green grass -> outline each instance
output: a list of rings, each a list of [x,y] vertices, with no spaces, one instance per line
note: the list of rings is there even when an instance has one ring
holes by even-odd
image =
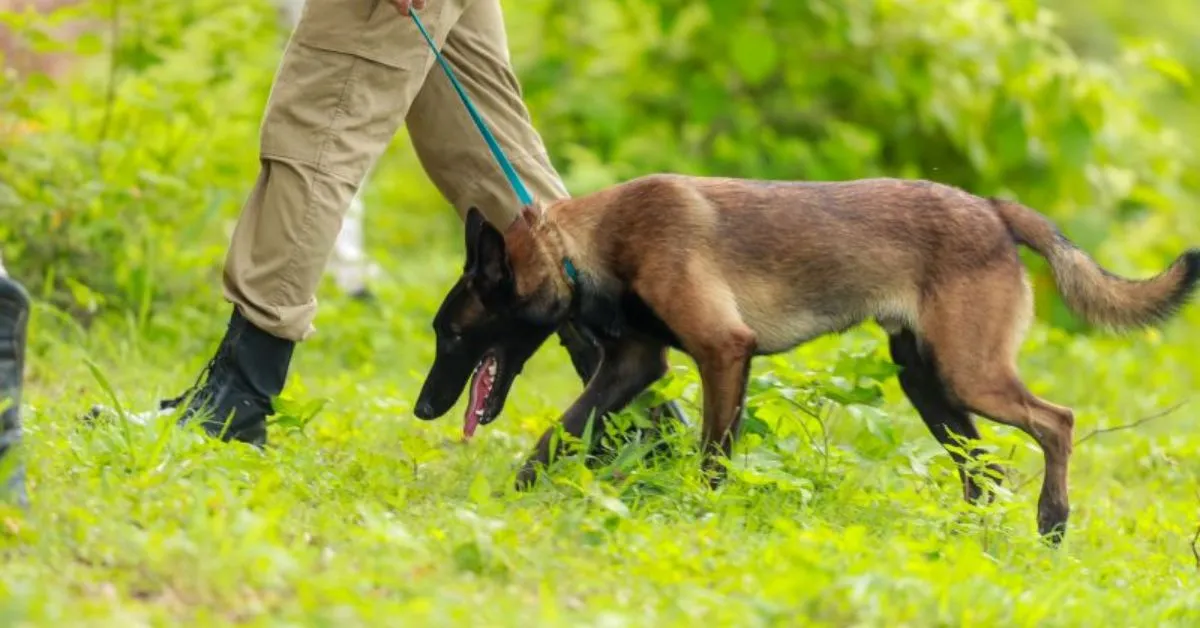
[[[672,436],[671,456],[642,460],[633,444],[613,466],[589,469],[568,459],[535,491],[522,495],[509,489],[516,465],[579,389],[561,347],[548,343],[520,379],[503,416],[468,445],[459,442],[459,408],[437,423],[415,420],[410,407],[432,354],[429,318],[460,264],[456,222],[426,187],[394,184],[382,177],[372,190],[375,223],[408,225],[408,241],[377,251],[391,275],[379,285],[379,307],[350,302],[325,289],[317,335],[299,349],[285,402],[292,424],[326,401],[304,429],[274,427],[268,451],[218,443],[165,426],[81,425],[76,416],[94,402],[109,402],[104,380],[126,409],[141,409],[190,382],[211,351],[227,315],[215,292],[154,315],[145,325],[110,317],[84,332],[42,306],[33,320],[26,416],[33,512],[3,515],[0,624],[129,625],[175,622],[330,625],[646,625],[708,623],[747,625],[1195,625],[1200,619],[1200,580],[1190,544],[1200,518],[1200,406],[1196,401],[1135,429],[1099,434],[1077,447],[1071,473],[1072,518],[1065,546],[1050,550],[1036,539],[1034,512],[1041,458],[1032,441],[1005,428],[984,425],[986,440],[1013,461],[1012,490],[987,509],[965,505],[951,463],[888,379],[881,404],[838,406],[820,422],[800,413],[760,412],[761,423],[738,450],[732,482],[714,493],[703,486],[694,453],[695,432]],[[1105,426],[1129,423],[1191,398],[1200,383],[1200,317],[1196,308],[1164,331],[1123,338],[1067,336],[1035,325],[1021,361],[1026,380],[1036,393],[1078,410],[1078,437]],[[880,332],[866,328],[757,365],[797,385],[831,385],[823,370],[845,356],[866,353],[850,363],[869,364],[886,353]],[[677,355],[673,385],[695,414],[696,380],[685,359]]]

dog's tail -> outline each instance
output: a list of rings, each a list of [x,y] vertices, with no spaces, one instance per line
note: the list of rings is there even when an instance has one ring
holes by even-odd
[[[1050,220],[1032,209],[1011,201],[991,199],[992,205],[1018,242],[1034,250],[1049,262],[1055,282],[1068,307],[1090,324],[1117,329],[1144,327],[1165,321],[1186,304],[1200,280],[1200,249],[1191,249],[1179,256],[1168,269],[1153,277],[1142,280],[1131,280],[1113,275],[1067,239]]]

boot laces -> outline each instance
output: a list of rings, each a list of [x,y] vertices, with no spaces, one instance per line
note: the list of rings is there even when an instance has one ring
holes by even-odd
[[[160,410],[168,410],[176,408],[189,398],[199,396],[199,392],[205,388],[209,378],[217,367],[230,359],[234,343],[231,338],[224,338],[219,346],[216,353],[204,366],[193,384],[182,392],[179,396],[160,401]]]

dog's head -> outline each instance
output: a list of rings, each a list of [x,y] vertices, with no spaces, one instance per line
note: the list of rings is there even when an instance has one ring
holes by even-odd
[[[469,401],[463,433],[469,437],[477,425],[493,422],[502,409],[513,382],[524,365],[567,316],[570,305],[570,289],[534,228],[539,216],[525,211],[504,234],[488,223],[477,209],[470,209],[466,218],[466,261],[462,275],[448,293],[435,316],[436,356],[419,395],[414,414],[427,421],[442,416],[456,403],[470,379]]]

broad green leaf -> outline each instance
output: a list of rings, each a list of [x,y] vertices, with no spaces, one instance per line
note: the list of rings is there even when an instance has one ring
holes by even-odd
[[[1015,19],[1022,21],[1031,21],[1036,17],[1038,10],[1038,4],[1036,0],[1007,0],[1006,2]]]
[[[1070,116],[1059,132],[1058,138],[1058,150],[1067,168],[1076,169],[1082,167],[1088,160],[1092,145],[1092,132],[1087,123],[1082,116],[1076,114]]]
[[[1149,64],[1151,68],[1183,87],[1191,87],[1193,83],[1192,75],[1184,65],[1174,59],[1161,56],[1156,56],[1149,59]]]
[[[744,80],[751,84],[761,83],[775,71],[778,61],[778,52],[776,44],[766,29],[753,24],[747,24],[738,28],[733,34],[730,44],[730,54],[735,66]]]
[[[745,4],[734,0],[707,0],[707,4],[714,23],[720,26],[724,26],[735,23],[740,19],[745,19]]]
[[[491,490],[488,479],[485,473],[480,472],[475,474],[469,488],[468,495],[471,500],[475,503],[481,505],[485,504],[491,501]]]
[[[105,48],[104,41],[97,33],[84,33],[75,41],[75,51],[78,55],[89,56],[101,53]]]
[[[1022,112],[1018,104],[1011,99],[1002,98],[992,111],[991,130],[990,134],[995,138],[995,159],[1002,167],[1001,173],[1019,166],[1027,161],[1027,136]]]

